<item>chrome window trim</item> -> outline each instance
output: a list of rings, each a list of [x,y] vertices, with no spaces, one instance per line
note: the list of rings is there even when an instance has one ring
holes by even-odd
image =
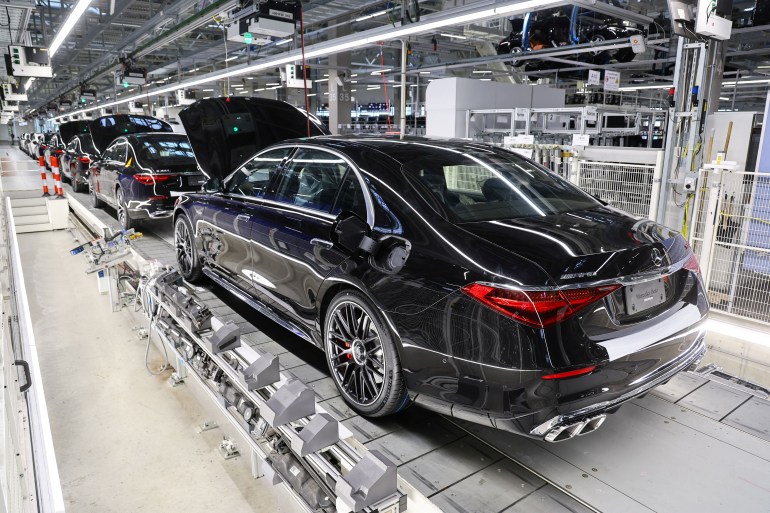
[[[286,143],[282,143],[270,147],[255,155],[245,162],[223,180],[223,184],[251,160],[267,152],[283,148],[289,148],[295,150],[302,148],[307,148],[325,151],[334,155],[343,160],[355,174],[364,195],[366,211],[366,221],[370,228],[374,228],[374,214],[373,201],[368,187],[358,167],[344,154],[336,150],[327,148],[326,146],[303,143],[296,144]],[[323,217],[330,219],[336,219],[336,216],[319,210],[306,208],[292,204],[263,198],[231,193],[216,193],[221,195],[238,199],[250,200],[248,202],[262,202],[266,204],[277,206],[288,207],[292,210],[296,210],[300,213],[305,213]],[[285,160],[291,160],[294,156],[295,151],[291,151]]]

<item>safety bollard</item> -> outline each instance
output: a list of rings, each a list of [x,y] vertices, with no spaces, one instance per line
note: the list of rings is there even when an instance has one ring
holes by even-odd
[[[60,197],[63,197],[63,192],[60,173],[59,170],[59,164],[58,157],[51,155],[50,159],[51,163],[52,172],[55,184],[55,194]]]
[[[47,182],[47,173],[43,156],[39,156],[39,162],[41,173],[43,184],[43,196],[50,196],[48,187]]]

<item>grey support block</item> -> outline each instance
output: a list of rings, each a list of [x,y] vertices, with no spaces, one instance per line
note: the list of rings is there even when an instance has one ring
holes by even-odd
[[[271,353],[264,353],[255,361],[241,372],[243,382],[249,391],[257,390],[280,381],[279,358]]]
[[[207,342],[210,346],[211,351],[215,354],[219,354],[240,347],[240,329],[236,324],[230,321],[228,321],[216,330]]]
[[[261,415],[271,426],[276,427],[313,415],[315,412],[315,399],[313,391],[299,380],[291,380],[283,386],[279,388],[276,392],[265,404],[265,408],[261,409]]]
[[[370,450],[350,471],[346,476],[336,482],[335,491],[337,498],[337,511],[352,511],[357,512],[397,493],[397,471],[396,466],[377,450]]]
[[[339,423],[332,417],[325,413],[317,413],[311,420],[298,434],[292,441],[292,448],[300,457],[304,457],[310,454],[332,445],[339,441]]]

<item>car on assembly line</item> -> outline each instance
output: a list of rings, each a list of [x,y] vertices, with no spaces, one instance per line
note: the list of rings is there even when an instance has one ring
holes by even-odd
[[[621,404],[644,393],[698,362],[705,352],[705,322],[709,308],[697,261],[683,236],[665,227],[612,208],[537,164],[504,149],[471,142],[417,138],[330,137],[318,121],[285,102],[253,98],[200,100],[180,113],[199,165],[208,178],[203,191],[180,196],[173,216],[178,269],[192,283],[205,275],[324,352],[332,378],[350,406],[363,415],[380,416],[397,412],[412,403],[456,417],[548,441],[561,441],[596,430]]]
[[[61,173],[63,178],[70,182],[75,192],[84,192],[88,190],[89,178],[89,169],[90,163],[98,158],[98,153],[94,145],[89,129],[89,120],[79,120],[65,123],[59,126],[59,132],[66,143],[64,152],[60,158]]]
[[[143,220],[161,219],[172,216],[176,194],[200,189],[205,180],[202,174],[198,171],[196,161],[188,139],[184,134],[173,133],[171,125],[151,116],[116,114],[99,118],[88,123],[94,146],[100,156],[89,165],[89,188],[93,207],[101,207],[106,203],[116,209],[119,222],[124,229],[134,228]]]
[[[64,153],[66,147],[60,134],[55,132],[48,141],[43,150],[44,161],[47,169],[52,169],[51,157],[54,156],[60,159]]]
[[[37,150],[37,146],[42,142],[43,138],[43,133],[32,133],[25,143],[23,149],[25,153],[36,160],[38,159]]]

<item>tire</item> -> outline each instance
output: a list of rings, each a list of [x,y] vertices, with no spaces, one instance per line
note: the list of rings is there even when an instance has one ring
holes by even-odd
[[[176,220],[174,226],[174,242],[178,269],[186,281],[191,282],[195,282],[199,280],[202,274],[202,265],[198,257],[192,227],[188,218],[184,215],[180,215]]]
[[[352,409],[365,416],[377,417],[395,413],[408,405],[408,396],[397,349],[389,330],[379,311],[364,294],[356,290],[345,290],[336,295],[328,306],[324,321],[324,341],[326,357],[332,377],[338,389]]]
[[[117,212],[118,220],[122,228],[126,230],[136,228],[139,224],[137,220],[131,218],[126,205],[123,190],[119,187],[118,187],[115,194],[115,198],[117,206]]]
[[[630,48],[622,48],[616,52],[615,56],[615,60],[620,63],[627,63],[633,61],[636,55]]]
[[[105,205],[104,201],[99,198],[98,197],[94,187],[93,183],[89,183],[89,191],[91,199],[91,203],[92,207],[97,208],[103,208]]]
[[[75,165],[70,166],[70,178],[73,190],[76,192],[84,192],[88,185],[82,178],[82,173],[79,169],[79,165],[75,164]],[[79,183],[78,179],[79,175],[81,178]]]

